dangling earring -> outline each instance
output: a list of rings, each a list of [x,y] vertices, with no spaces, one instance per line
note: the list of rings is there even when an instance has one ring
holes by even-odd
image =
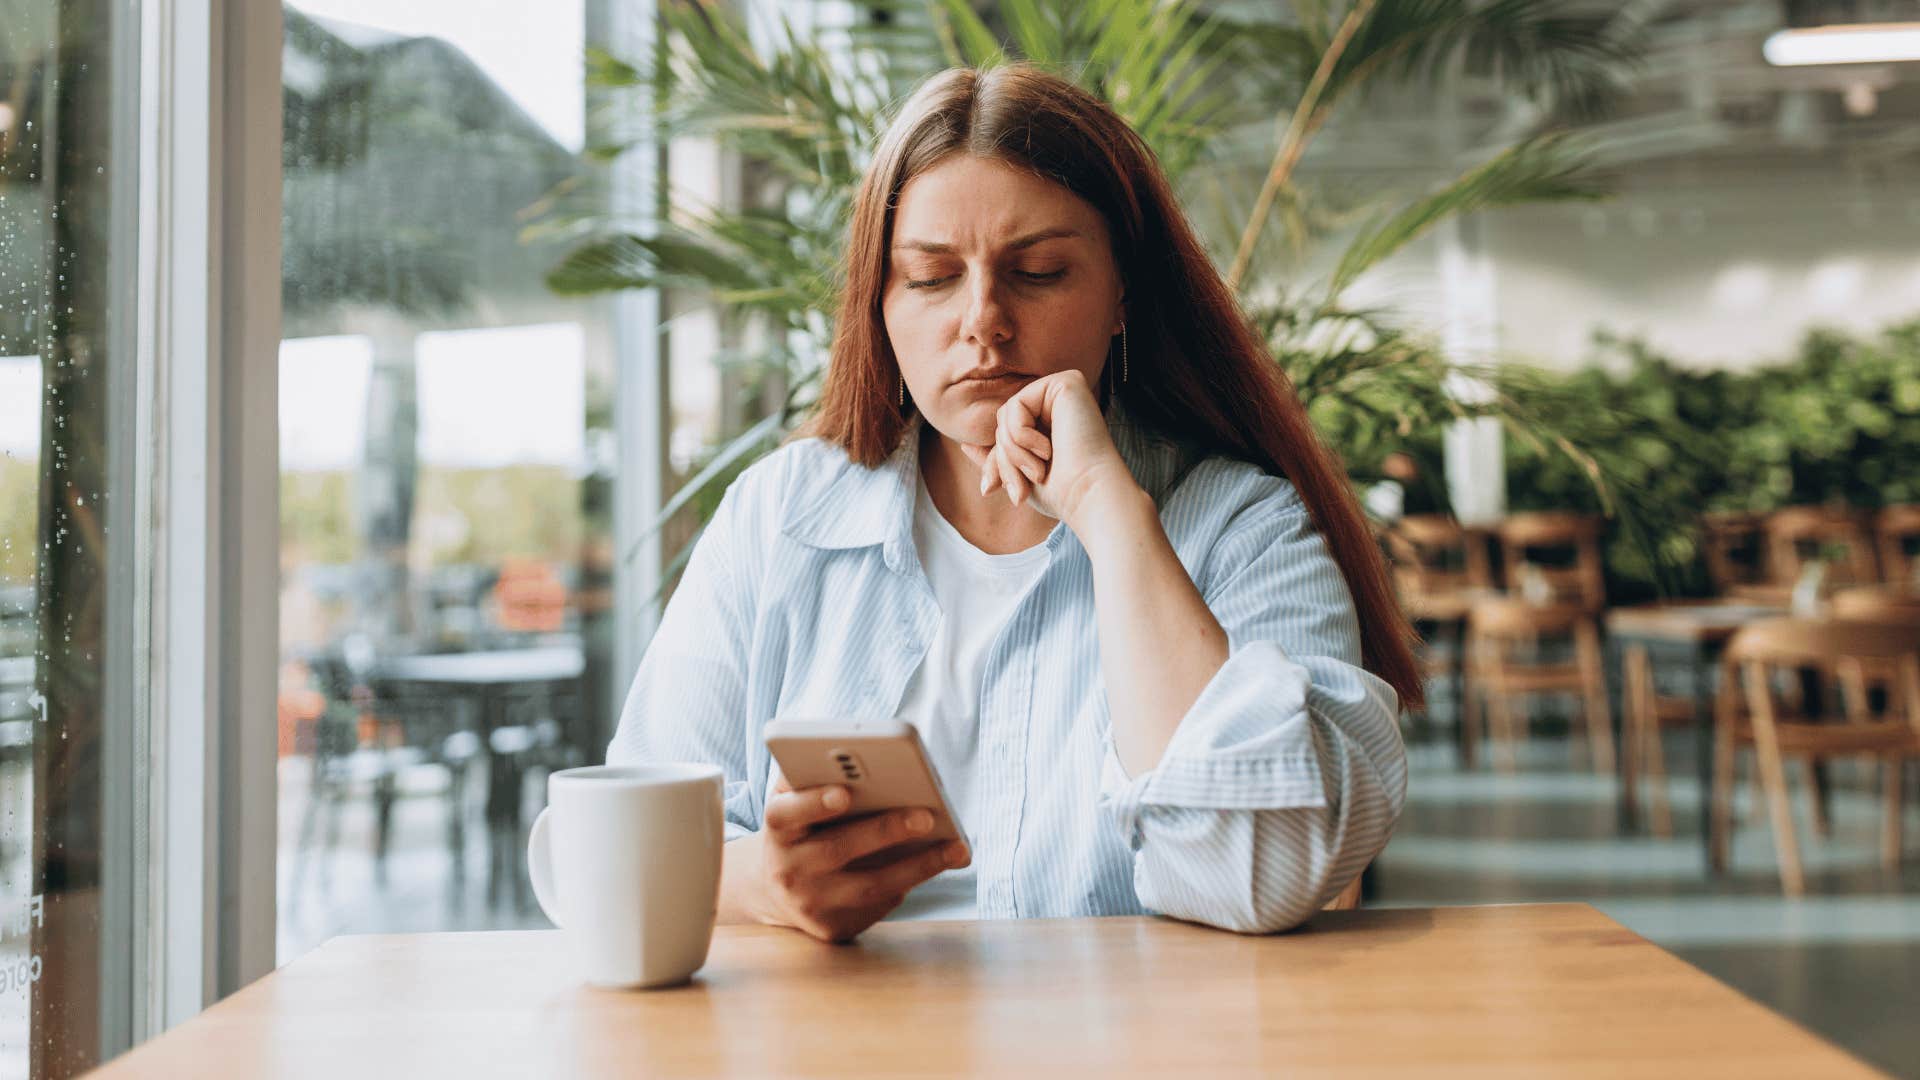
[[[1123,321],[1121,334],[1122,340],[1123,366],[1122,384],[1128,381],[1128,367],[1127,334],[1125,323]]]
[[[902,375],[899,379],[899,384],[897,404],[904,407],[904,379]]]

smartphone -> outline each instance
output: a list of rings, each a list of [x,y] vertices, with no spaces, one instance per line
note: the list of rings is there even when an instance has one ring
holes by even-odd
[[[833,784],[844,785],[851,794],[851,807],[835,824],[892,809],[923,806],[933,813],[935,825],[927,835],[849,864],[856,868],[884,863],[943,842],[967,839],[914,726],[901,720],[839,720],[785,718],[769,721],[762,738],[789,784],[796,789]]]

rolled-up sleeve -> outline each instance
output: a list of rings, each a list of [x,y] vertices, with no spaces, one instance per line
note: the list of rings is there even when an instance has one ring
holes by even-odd
[[[1155,769],[1128,776],[1107,734],[1100,799],[1103,810],[1133,853],[1134,884],[1141,903],[1152,911],[1241,932],[1272,932],[1297,926],[1330,901],[1385,846],[1405,800],[1406,765],[1395,692],[1361,667],[1358,621],[1343,577],[1297,495],[1289,487],[1248,507],[1225,529],[1205,565],[1202,595],[1228,635],[1230,655],[1185,715]]]
[[[746,529],[741,480],[730,487],[701,535],[646,650],[606,755],[608,765],[694,761],[715,764],[724,770],[725,836],[728,841],[758,828],[757,812],[748,781],[745,722],[748,661],[754,608],[752,575],[741,572],[734,551]]]

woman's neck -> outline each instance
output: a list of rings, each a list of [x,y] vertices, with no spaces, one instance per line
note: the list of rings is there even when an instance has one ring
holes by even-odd
[[[1027,506],[1014,507],[1002,489],[985,496],[979,494],[980,471],[953,440],[922,419],[919,461],[922,475],[936,508],[971,544],[990,554],[1007,554],[1025,550],[1044,541],[1056,525],[1055,520]]]

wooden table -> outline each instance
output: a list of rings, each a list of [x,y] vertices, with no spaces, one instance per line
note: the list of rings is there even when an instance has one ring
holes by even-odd
[[[1756,621],[1786,614],[1784,609],[1768,605],[1736,601],[1700,601],[1651,604],[1610,609],[1604,616],[1606,634],[1621,655],[1633,648],[1677,650],[1689,673],[1689,686],[1693,701],[1702,847],[1707,874],[1715,872],[1710,822],[1713,721],[1712,700],[1714,672],[1722,650],[1739,629]],[[1620,760],[1622,788],[1621,811],[1623,828],[1637,827],[1636,779],[1623,733]]]
[[[107,1067],[99,1077],[306,1077],[357,1080],[386,1076],[567,1077],[671,1075],[973,1075],[1174,1076],[1368,1074],[1435,1076],[1877,1076],[1866,1066],[1612,922],[1585,904],[1328,912],[1298,933],[1255,939],[1157,918],[880,923],[850,947],[824,946],[789,930],[720,927],[707,965],[690,986],[655,992],[602,992],[578,986],[565,969],[554,931],[340,937]]]

